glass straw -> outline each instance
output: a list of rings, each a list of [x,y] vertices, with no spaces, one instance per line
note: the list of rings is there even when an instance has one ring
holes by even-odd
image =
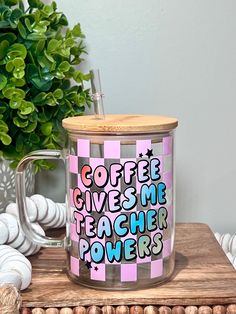
[[[100,74],[98,69],[93,69],[90,71],[91,79],[92,98],[93,99],[95,114],[96,119],[105,119],[105,116],[103,102],[103,96],[104,96],[102,92],[101,87]]]

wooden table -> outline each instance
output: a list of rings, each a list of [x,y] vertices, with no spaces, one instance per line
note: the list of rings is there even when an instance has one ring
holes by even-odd
[[[171,313],[171,310],[177,313],[197,313],[196,307],[188,307],[191,306],[209,306],[198,309],[199,314],[203,308],[202,313],[225,313],[227,306],[236,303],[236,272],[225,255],[208,226],[204,224],[177,224],[176,233],[176,265],[174,274],[172,280],[158,287],[136,291],[117,292],[111,291],[101,291],[90,289],[74,284],[67,278],[65,270],[65,254],[63,250],[59,249],[44,249],[37,255],[31,258],[33,269],[33,280],[31,286],[21,294],[22,298],[22,306],[26,308],[43,307],[53,307],[57,308],[66,307],[72,308],[76,306],[82,306],[87,307],[94,305],[100,307],[106,305],[111,305],[120,310],[119,305],[126,305],[128,309],[133,305],[140,305],[144,308],[149,305],[153,305],[158,307],[162,306],[159,313],[164,309],[164,313]],[[228,309],[228,313],[236,313],[236,305],[231,305]],[[156,307],[147,307],[154,309],[158,312]],[[213,305],[225,305],[216,307]],[[178,308],[180,312],[174,311]]]

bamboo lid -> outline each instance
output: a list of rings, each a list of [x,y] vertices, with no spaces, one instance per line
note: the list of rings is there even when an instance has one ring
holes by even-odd
[[[131,133],[138,132],[142,133],[155,132],[169,131],[174,129],[177,127],[178,123],[177,119],[168,117],[153,115],[106,115],[104,120],[97,119],[92,115],[83,116],[71,117],[62,120],[62,126],[70,132],[92,132],[107,133],[122,132]]]

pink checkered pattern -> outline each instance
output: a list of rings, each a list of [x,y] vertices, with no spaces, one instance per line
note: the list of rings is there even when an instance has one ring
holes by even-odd
[[[142,234],[133,235],[130,233],[126,236],[120,239],[116,236],[100,239],[97,237],[93,238],[89,238],[83,233],[79,236],[76,231],[76,227],[73,213],[76,209],[73,202],[73,189],[78,186],[83,194],[88,190],[82,183],[80,172],[83,164],[87,164],[91,166],[93,170],[100,165],[105,165],[109,170],[109,165],[115,162],[123,164],[128,161],[138,161],[144,159],[150,160],[155,157],[159,159],[160,163],[159,169],[161,177],[159,181],[154,183],[164,182],[168,191],[172,193],[173,188],[172,184],[173,180],[172,175],[173,171],[164,166],[166,158],[172,154],[173,139],[171,135],[163,138],[162,142],[157,144],[151,140],[137,140],[135,147],[129,158],[122,156],[122,151],[120,141],[105,141],[101,149],[100,156],[94,154],[93,145],[88,139],[78,139],[75,149],[75,154],[69,156],[70,186],[70,201],[71,211],[70,238],[72,245],[70,261],[70,269],[73,274],[77,276],[81,276],[86,273],[91,280],[104,282],[115,272],[119,271],[121,282],[135,282],[143,279],[142,270],[146,270],[146,278],[154,279],[163,276],[163,261],[171,255],[173,250],[172,236],[173,216],[173,204],[168,204],[166,208],[168,212],[168,225],[167,229],[151,232],[145,231],[145,235],[149,235],[153,244],[153,237],[157,232],[161,233],[163,240],[163,250],[158,256],[152,255],[144,258],[140,258],[137,253],[137,258],[129,262],[123,259],[119,262],[115,261],[111,264],[105,255],[104,259],[101,263],[97,264],[92,261],[89,252],[85,256],[87,260],[83,261],[79,259],[78,247],[80,238],[86,239],[90,245],[95,242],[99,242],[104,245],[108,241],[114,241],[121,240],[123,244],[126,239],[134,239],[137,241]],[[122,208],[120,212],[110,213],[106,205],[102,213],[98,214],[93,206],[91,214],[97,221],[101,215],[105,215],[109,217],[112,223],[122,213],[126,213],[127,216],[135,212],[145,211],[151,208],[157,210],[161,207],[158,205],[142,208],[140,200],[133,209],[127,211]],[[117,189],[121,192],[121,203],[125,199],[123,192],[128,186],[121,180]],[[114,188],[109,184],[102,189],[92,186],[89,190],[98,192],[103,191],[108,192]],[[131,184],[136,188],[138,199],[139,199],[141,185],[136,178]],[[148,157],[146,154],[148,150],[153,150],[153,156]],[[90,215],[84,208],[81,214],[86,215]],[[159,145],[158,153],[155,153],[156,149],[156,145]],[[90,266],[86,268],[86,261],[90,262]],[[92,171],[91,177],[94,175]],[[147,184],[151,184],[150,180]]]

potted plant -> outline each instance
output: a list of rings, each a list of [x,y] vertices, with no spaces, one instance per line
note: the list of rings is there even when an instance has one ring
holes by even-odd
[[[75,25],[72,29],[68,28],[68,22],[65,15],[57,10],[57,6],[54,1],[50,4],[45,4],[40,0],[28,0],[28,5],[26,9],[21,0],[0,0],[0,149],[2,160],[0,164],[0,176],[1,180],[0,184],[1,200],[10,196],[14,198],[14,175],[3,160],[10,160],[10,167],[14,168],[20,159],[31,151],[39,149],[60,149],[64,146],[65,138],[61,123],[62,119],[66,117],[83,114],[86,105],[90,104],[89,90],[84,88],[84,81],[89,80],[89,74],[84,74],[76,67],[83,61],[82,56],[85,51],[83,40],[84,36],[81,31],[80,24]],[[46,161],[38,161],[34,164],[36,172],[40,169],[51,169],[52,165]],[[6,203],[0,201],[0,212]]]

